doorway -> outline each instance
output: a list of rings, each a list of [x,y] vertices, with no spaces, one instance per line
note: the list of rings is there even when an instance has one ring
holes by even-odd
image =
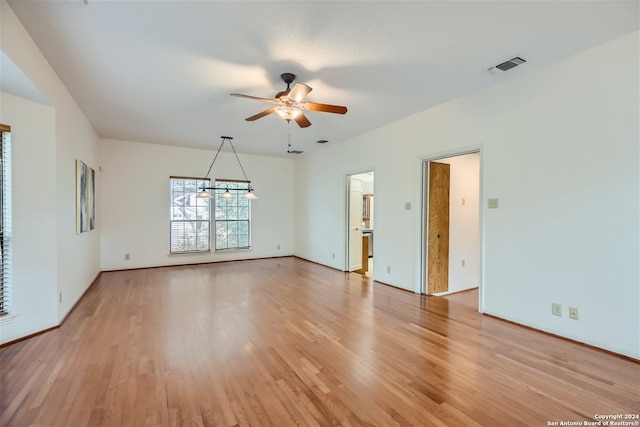
[[[423,191],[422,190],[423,208],[422,221],[421,292],[430,295],[444,295],[479,288],[481,275],[480,266],[480,151],[473,151],[425,160],[422,169]]]
[[[346,271],[356,272],[373,279],[374,243],[375,204],[374,193],[374,171],[368,171],[347,176],[347,231],[346,235],[347,247]]]

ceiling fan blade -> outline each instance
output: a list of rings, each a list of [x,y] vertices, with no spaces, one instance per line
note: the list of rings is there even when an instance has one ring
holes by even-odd
[[[277,102],[272,99],[270,99],[258,97],[247,95],[236,93],[230,93],[231,96],[239,97],[256,100],[266,102],[271,102],[269,103]]]
[[[256,120],[272,113],[276,110],[275,107],[271,107],[273,108],[268,109],[257,114],[253,116],[249,117],[244,120],[248,121],[254,121]]]
[[[340,114],[344,114],[348,111],[346,106],[339,106],[326,104],[322,104],[309,102],[305,102],[301,104],[301,108],[306,110],[326,112]]]
[[[305,84],[301,83],[296,83],[296,84],[287,95],[287,98],[295,102],[300,102],[308,93],[312,91],[312,88]]]
[[[294,119],[299,126],[299,127],[304,128],[308,127],[312,124],[311,123],[306,116],[302,113],[300,113]]]

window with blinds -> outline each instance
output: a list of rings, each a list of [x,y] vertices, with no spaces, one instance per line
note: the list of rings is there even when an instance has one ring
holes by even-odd
[[[0,316],[8,313],[10,306],[11,266],[11,162],[10,128],[8,125],[0,124],[0,226]]]
[[[210,187],[210,181],[196,178],[180,177],[170,177],[170,253],[175,254],[183,253],[206,252],[211,251],[210,238],[210,198],[196,198],[203,187]]]
[[[216,180],[214,193],[215,213],[215,250],[240,249],[251,249],[251,228],[250,224],[251,210],[251,200],[244,197],[249,189],[249,181],[222,180]],[[231,198],[223,197],[223,194],[228,191],[234,196]]]

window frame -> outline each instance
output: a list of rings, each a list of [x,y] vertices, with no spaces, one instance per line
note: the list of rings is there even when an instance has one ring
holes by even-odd
[[[209,198],[200,198],[196,197],[199,191],[204,187],[209,187],[211,179],[207,178],[176,176],[169,176],[169,251],[170,255],[194,254],[207,253],[211,253],[211,203]],[[183,181],[182,186],[185,187],[185,181],[196,181],[190,184],[192,191],[183,191],[182,196],[177,196],[174,190],[174,181],[178,180]],[[184,214],[188,208],[197,218],[188,218],[178,219],[174,218],[175,213],[175,209],[183,210]],[[186,234],[186,224],[191,223],[191,230],[195,230],[189,238],[193,239],[194,248],[189,249]],[[175,201],[179,197],[190,201],[185,205],[174,205]],[[201,224],[206,224],[206,238],[198,237],[202,230]],[[198,219],[198,217],[203,211],[206,212],[206,219]],[[176,224],[183,224],[182,234],[176,225]],[[178,237],[182,237],[182,244],[178,243]],[[206,247],[199,246],[202,242],[206,243]],[[182,245],[182,249],[176,249],[181,246]]]
[[[251,199],[247,199],[243,196],[249,191],[251,181],[217,178],[212,193],[213,199],[213,236],[214,240],[213,247],[215,252],[237,251],[252,250],[251,204]],[[227,234],[227,243],[223,247],[219,247],[219,232],[223,231],[219,224],[224,222],[227,233],[230,226],[236,230],[230,238]],[[246,206],[246,215],[241,215],[243,218],[221,218],[223,212],[227,214],[234,211],[233,207],[237,213],[245,211]],[[235,197],[231,199],[225,199],[220,196],[228,189]],[[241,236],[246,237],[245,244],[241,244]],[[229,240],[237,242],[235,245],[229,243]],[[246,229],[246,232],[240,232]]]
[[[0,123],[0,316],[7,315],[10,309],[11,272],[12,244],[11,233],[12,229],[11,212],[11,127]]]

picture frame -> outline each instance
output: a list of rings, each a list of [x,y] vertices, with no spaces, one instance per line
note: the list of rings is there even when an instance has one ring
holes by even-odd
[[[95,171],[80,160],[76,160],[76,233],[78,234],[95,229]]]

